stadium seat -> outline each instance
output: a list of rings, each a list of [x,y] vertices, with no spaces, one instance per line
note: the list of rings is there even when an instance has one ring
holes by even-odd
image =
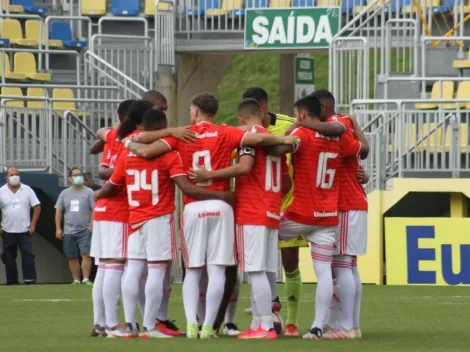
[[[10,41],[11,40],[7,39],[0,38],[0,47],[6,47],[10,46]]]
[[[140,0],[112,0],[112,4],[111,11],[112,14],[118,16],[137,16],[140,12]]]
[[[52,22],[50,32],[50,41],[53,40],[62,43],[65,47],[72,48],[86,48],[89,42],[78,40],[73,40],[71,28],[69,23],[63,22]]]
[[[290,8],[291,6],[291,0],[271,0],[270,4],[270,8]]]
[[[154,16],[155,14],[155,0],[145,0],[145,3],[144,14],[148,16]],[[162,11],[169,10],[170,8],[169,4],[165,3],[159,3],[158,8],[158,9]]]
[[[21,73],[11,72],[11,68],[9,56],[5,53],[4,56],[1,52],[0,55],[0,77],[2,77],[2,58],[6,59],[5,60],[5,78],[15,80],[25,80],[27,76],[23,73]]]
[[[34,42],[32,42],[28,39],[24,39],[22,30],[21,25],[19,21],[15,19],[5,19],[1,21],[1,37],[9,40],[12,44],[22,46],[35,46]],[[37,40],[36,43],[37,46]]]
[[[9,12],[12,13],[24,13],[24,7],[21,5],[12,5],[13,1],[10,0]],[[3,11],[5,12],[7,8],[6,1],[2,0],[3,6]]]
[[[292,3],[292,7],[314,7],[314,0],[293,0]]]
[[[457,109],[457,105],[461,108],[470,109],[470,85],[470,81],[464,81],[459,84],[456,95],[456,99],[468,99],[469,101],[468,103],[452,103],[442,104],[442,108],[446,110],[453,110]]]
[[[46,97],[48,96],[47,91],[46,89],[40,88],[28,88],[27,91],[27,96],[30,97]],[[41,109],[45,108],[45,102],[43,101],[38,101],[28,100],[26,104],[27,108]]]
[[[32,53],[19,52],[14,54],[14,73],[24,73],[28,79],[39,81],[47,81],[51,80],[51,75],[48,73],[38,73],[37,70],[36,59]]]
[[[422,10],[424,10],[430,7],[432,7],[434,12],[436,8],[440,8],[440,0],[420,0],[420,5]],[[413,0],[404,0],[404,4],[402,8],[402,12],[405,13],[412,13],[416,12],[416,10],[413,3]]]
[[[399,136],[403,134],[404,147],[404,151],[410,148],[411,147],[415,146],[417,141],[416,138],[417,133],[416,124],[412,123],[414,124],[408,124],[403,127],[403,131],[400,131],[396,130],[394,134],[394,140],[389,142],[393,143],[393,145],[388,145],[388,151],[391,152],[396,152],[400,149],[398,149],[398,145],[400,141]]]
[[[367,6],[375,2],[375,0],[367,0],[365,4],[359,6],[355,6],[354,9],[354,13],[358,14],[365,10]],[[380,0],[373,6],[368,10],[373,11],[374,11],[378,9],[383,6],[384,6],[385,1],[384,0]],[[389,8],[389,7],[386,6],[384,10],[386,13]],[[395,2],[397,1],[395,0],[390,0]]]
[[[470,50],[469,48],[468,57],[469,58],[462,60],[454,60],[452,63],[452,67],[460,70],[463,69],[470,68]]]
[[[246,12],[246,9],[257,8],[266,8],[267,6],[267,0],[246,0],[246,8],[238,9],[233,10],[231,15],[235,17],[240,16],[245,16]]]
[[[341,9],[342,13],[350,13],[354,11],[354,8],[361,6],[362,6],[366,3],[365,2],[364,0],[342,0],[341,3]]]
[[[71,101],[63,101],[53,102],[53,110],[58,111],[72,110],[72,111],[76,110],[75,97],[72,89],[58,88],[54,88],[53,91],[52,95],[53,99],[71,99]]]
[[[436,100],[441,99],[452,99],[454,94],[454,81],[442,81],[442,97],[440,90],[441,84],[439,81],[434,83],[431,93],[431,98]],[[421,110],[425,110],[434,109],[438,107],[439,103],[417,103],[414,108]]]
[[[91,16],[98,16],[105,15],[106,13],[106,0],[82,0],[82,8],[81,13],[82,15]]]
[[[24,12],[28,13],[39,14],[44,14],[48,12],[48,7],[46,6],[35,6],[34,1],[35,0],[10,0],[10,5],[17,6],[22,6],[24,10]]]
[[[206,16],[210,17],[219,16],[224,16],[228,14],[233,12],[235,10],[240,10],[242,7],[242,0],[222,0],[222,5],[220,9],[208,9],[206,12]]]
[[[62,48],[62,42],[59,40],[47,40],[46,25],[37,20],[27,20],[25,24],[25,35],[26,39],[30,40],[35,42],[35,46],[39,45],[38,44],[39,36],[40,23],[42,26],[42,31],[41,35],[42,37],[41,46],[45,46],[48,41],[48,43],[50,48]]]
[[[461,123],[459,127],[460,135],[460,152],[463,153],[469,153],[470,149],[468,137],[468,125],[464,123]],[[451,148],[450,149],[451,143],[451,133],[452,127],[448,126],[446,130],[444,142],[445,150],[447,152],[449,152]]]
[[[21,88],[15,87],[2,87],[1,90],[1,95],[4,96],[14,96],[23,97],[23,94]],[[7,107],[24,108],[24,101],[22,100],[17,100],[13,101],[10,101],[6,102],[5,106]]]
[[[188,9],[183,10],[182,15],[185,16],[201,16],[205,14],[206,10],[214,9],[218,9],[220,7],[219,4],[219,0],[200,0],[199,5],[199,7]]]
[[[336,6],[340,6],[340,1],[338,0],[319,0],[315,3],[319,4],[316,6],[321,7],[327,7]]]

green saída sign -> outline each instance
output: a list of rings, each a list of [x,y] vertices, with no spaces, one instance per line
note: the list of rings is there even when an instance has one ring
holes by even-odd
[[[330,8],[308,8],[274,9],[247,9],[244,36],[244,49],[250,50],[269,49],[294,49],[327,48],[331,42],[334,35],[339,32],[340,22],[340,7],[332,7]]]

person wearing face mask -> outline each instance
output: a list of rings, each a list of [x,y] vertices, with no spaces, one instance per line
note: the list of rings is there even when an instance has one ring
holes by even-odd
[[[36,273],[31,235],[34,233],[41,211],[40,203],[34,191],[28,186],[21,183],[20,178],[19,170],[13,167],[7,168],[6,177],[7,184],[0,188],[0,207],[2,218],[0,233],[3,244],[3,252],[1,255],[2,262],[5,264],[7,285],[19,284],[16,260],[19,246],[22,258],[22,266],[23,276],[25,284],[32,284],[36,283]],[[33,207],[33,216],[30,220],[30,211]]]
[[[84,185],[84,178],[82,172],[79,168],[73,168],[70,172],[69,177],[70,187],[61,192],[55,206],[56,210],[55,218],[56,230],[56,238],[63,241],[64,254],[68,257],[70,270],[73,278],[73,285],[84,284],[90,286],[94,284],[89,280],[92,264],[90,255],[92,220],[92,215],[94,207],[94,202],[93,191]],[[64,229],[62,229],[62,219],[64,216]],[[81,267],[80,269],[79,256],[81,256]],[[83,281],[79,281],[82,273]]]

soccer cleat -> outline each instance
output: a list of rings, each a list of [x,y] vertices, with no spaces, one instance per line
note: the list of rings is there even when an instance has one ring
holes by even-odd
[[[293,324],[288,324],[286,327],[285,336],[288,337],[296,337],[300,336],[300,334],[297,326]]]
[[[361,339],[362,337],[362,333],[360,328],[357,328],[352,330],[355,332],[356,339]]]
[[[282,309],[282,305],[279,299],[279,297],[276,297],[272,302],[272,311],[273,313],[278,312]]]
[[[174,337],[181,336],[182,334],[177,327],[173,322],[168,320],[164,321],[159,321],[158,319],[156,325],[155,323],[155,328],[160,332],[166,335]]]
[[[190,339],[197,339],[199,336],[199,332],[200,328],[199,328],[198,324],[187,324],[187,328],[186,337]]]
[[[100,326],[96,324],[91,331],[90,334],[91,337],[106,337],[107,335],[105,331],[105,328]]]
[[[257,330],[253,330],[249,329],[243,333],[238,336],[239,339],[257,339],[274,340],[278,338],[278,336],[274,329],[266,330],[265,330],[261,327],[260,326]]]
[[[223,330],[223,334],[229,336],[237,336],[241,333],[240,332],[237,326],[233,323],[226,323]]]
[[[212,327],[205,325],[204,324],[201,331],[200,332],[200,336],[199,334],[200,339],[214,339],[218,338],[215,331]]]
[[[105,337],[109,338],[113,338],[122,337],[122,335],[124,332],[125,328],[122,324],[118,324],[117,326],[111,328],[107,327],[106,326],[105,332],[107,336]]]
[[[245,339],[245,335],[246,336],[252,333],[253,332],[255,331],[251,329],[251,327],[246,330],[242,332],[239,332],[241,333],[237,336],[239,340],[240,339]]]
[[[133,338],[135,338],[139,336],[138,330],[133,328],[131,323],[126,323],[125,326],[119,325],[118,326],[111,329],[107,329],[106,332],[110,338],[115,338],[119,337],[128,339]]]
[[[315,327],[313,328],[312,328],[305,334],[301,337],[304,339],[318,340],[322,339],[322,330],[316,327]]]
[[[143,332],[139,334],[139,338],[145,339],[152,338],[157,338],[162,339],[169,338],[173,338],[173,336],[168,335],[161,332],[155,329],[153,330],[147,330],[144,326],[143,331]]]
[[[356,339],[356,335],[354,330],[347,331],[343,329],[335,329],[324,333],[323,335],[323,339],[334,340],[341,340]]]
[[[93,282],[88,279],[86,279],[82,281],[82,284],[89,286],[93,286]]]

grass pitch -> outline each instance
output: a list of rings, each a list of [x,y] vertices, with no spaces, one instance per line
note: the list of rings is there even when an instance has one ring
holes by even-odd
[[[376,352],[391,351],[470,351],[468,341],[469,331],[470,287],[416,287],[364,286],[362,321],[363,339],[354,341],[304,341],[300,339],[282,338],[276,341],[243,341],[226,337],[211,341],[199,341],[176,338],[172,340],[121,340],[89,337],[92,321],[91,287],[82,286],[56,285],[0,287],[0,351],[29,351],[60,352],[77,351],[142,352],[163,350],[167,352],[179,351],[218,352],[241,351],[245,352],[308,351],[372,351]],[[308,329],[313,317],[313,301],[315,286],[307,284],[303,286],[300,314],[300,325],[303,333]],[[174,285],[170,314],[180,328],[186,327],[181,295],[181,285]],[[240,328],[247,328],[250,317],[243,315],[243,309],[249,306],[249,286],[243,284],[237,322]],[[283,288],[281,284],[278,291],[282,294]]]

